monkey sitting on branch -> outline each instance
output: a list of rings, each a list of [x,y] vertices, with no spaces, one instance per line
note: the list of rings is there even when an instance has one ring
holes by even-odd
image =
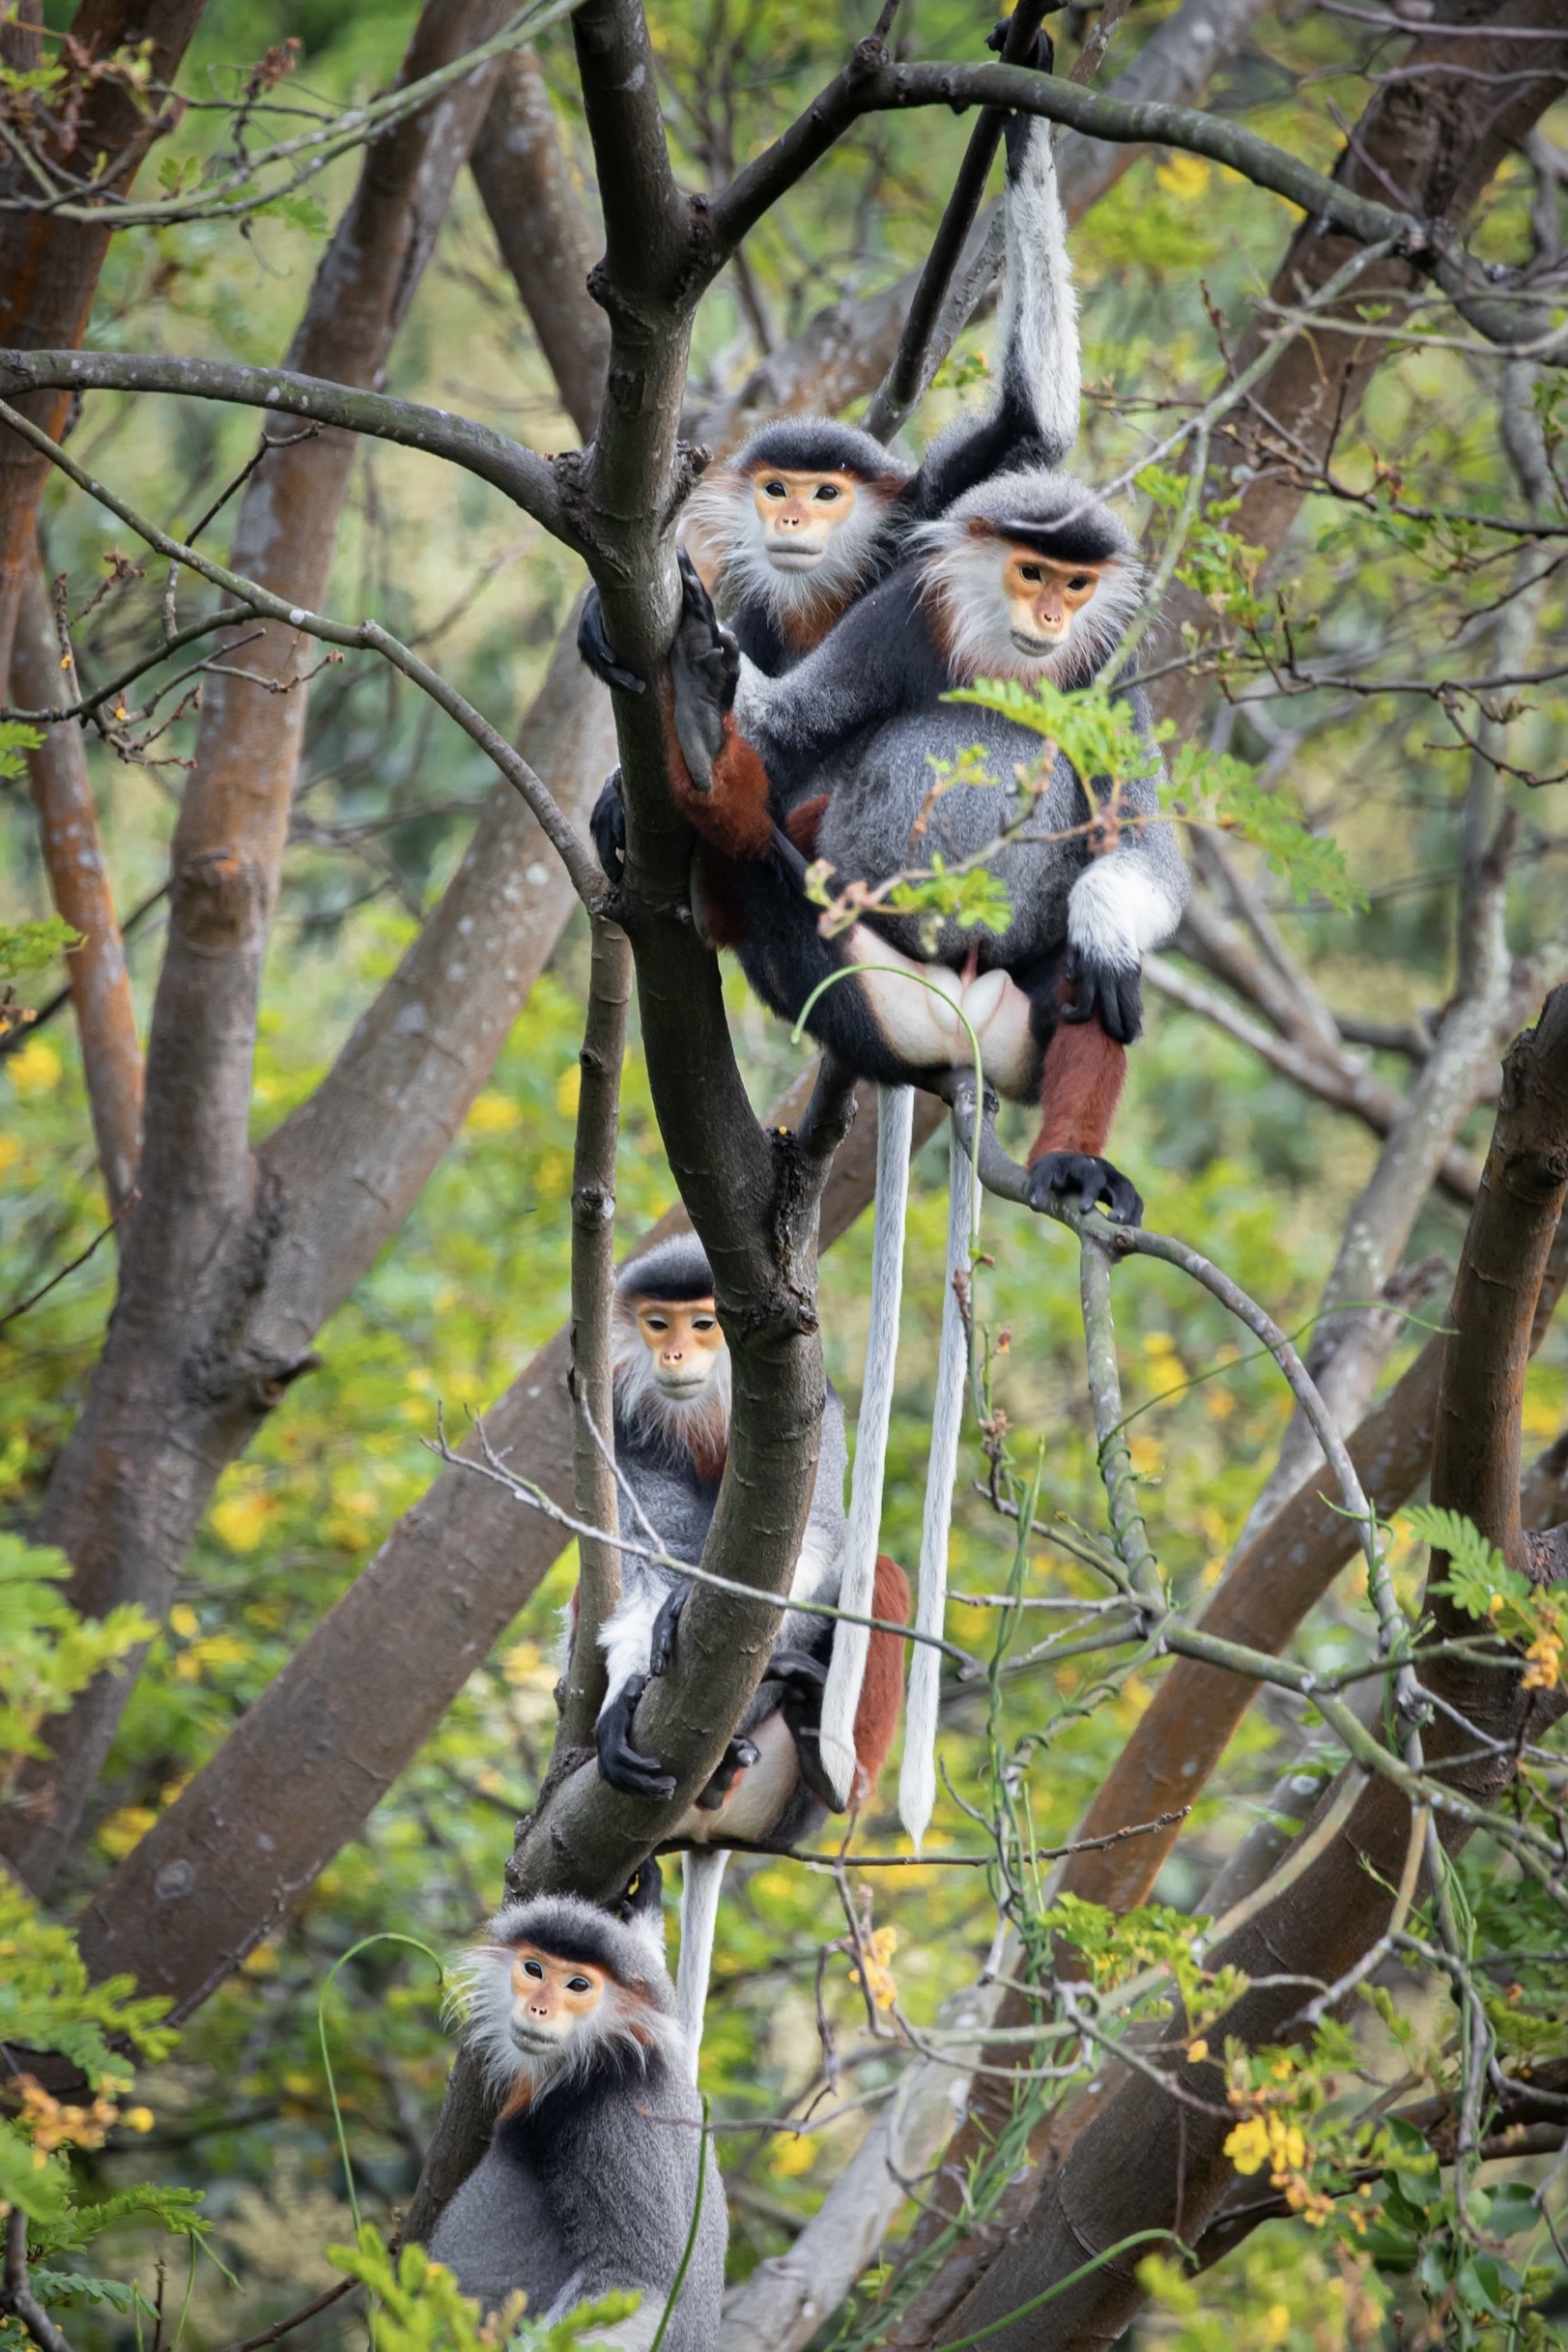
[[[855,1768],[851,1787],[841,1795],[821,1769],[819,1713],[836,1640],[835,1621],[798,1605],[783,1612],[765,1675],[713,1779],[672,1832],[668,1844],[684,1849],[678,2014],[693,2063],[700,2041],[721,1882],[730,1844],[784,1850],[812,1837],[831,1810],[859,1809],[870,1797],[895,1737],[901,1700],[901,1645],[893,1632],[872,1632],[853,1729]],[[731,1372],[706,1254],[694,1235],[665,1241],[632,1261],[617,1277],[613,1306],[613,1414],[620,1535],[631,1543],[656,1541],[665,1555],[699,1565],[727,1453]],[[600,1775],[626,1793],[659,1799],[672,1794],[674,1780],[632,1743],[635,1709],[650,1677],[669,1672],[691,1582],[671,1563],[623,1552],[620,1603],[599,1631],[609,1684],[596,1728]],[[828,1385],[813,1497],[789,1592],[792,1602],[837,1602],[843,1564],[845,1444],[842,1403]],[[909,1585],[896,1563],[883,1555],[873,1559],[869,1614],[899,1625],[908,1618]],[[866,1637],[868,1629],[840,1626],[836,1638]],[[576,1594],[567,1617],[575,1636]]]
[[[440,2217],[428,2250],[491,2314],[521,2290],[530,2320],[550,2322],[579,2304],[623,2289],[641,2294],[639,2311],[593,2340],[641,2352],[652,2342],[685,2259],[685,2274],[662,2341],[666,2352],[710,2352],[718,2332],[727,2236],[727,2205],[662,1954],[657,1865],[643,1871],[636,1907],[624,1923],[574,1896],[544,1897],[503,1907],[460,1971],[468,2032],[502,2103],[489,2150]]]

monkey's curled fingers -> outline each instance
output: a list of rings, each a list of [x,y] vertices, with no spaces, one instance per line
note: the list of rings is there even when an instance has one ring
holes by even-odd
[[[623,876],[626,851],[626,817],[618,767],[606,782],[589,817],[589,830],[602,870],[611,883],[618,883]]]
[[[728,1742],[725,1754],[710,1780],[697,1799],[698,1809],[711,1811],[720,1810],[731,1794],[742,1774],[758,1761],[760,1751],[751,1739],[737,1734]]]
[[[1039,72],[1054,72],[1054,44],[1048,32],[1042,24],[1035,34],[1032,48],[1016,62]],[[995,23],[985,42],[986,47],[999,55],[1004,51],[1012,24],[1012,18],[1001,18]]]
[[[672,1797],[676,1787],[675,1777],[664,1771],[657,1760],[642,1755],[631,1745],[630,1733],[637,1703],[647,1685],[647,1675],[631,1676],[601,1714],[596,1727],[596,1742],[600,1776],[620,1793],[657,1802]]]
[[[1077,990],[1074,1004],[1062,1010],[1061,1018],[1074,1025],[1097,1018],[1108,1037],[1124,1047],[1135,1041],[1142,1031],[1141,977],[1137,963],[1114,964],[1088,956],[1077,948],[1069,953],[1068,972]]]
[[[650,1633],[649,1661],[648,1673],[650,1678],[660,1678],[668,1674],[674,1658],[679,1621],[691,1591],[690,1584],[682,1583],[673,1586],[659,1609]]]
[[[723,625],[690,556],[681,550],[679,559],[683,595],[670,659],[676,736],[693,784],[700,792],[712,790],[714,765],[724,741],[724,721],[734,701],[741,660],[737,641]]]
[[[577,634],[578,651],[585,666],[609,688],[640,696],[646,691],[645,680],[619,661],[610,642],[604,619],[602,601],[597,586],[590,583],[585,595]]]
[[[1068,1151],[1046,1152],[1029,1169],[1029,1204],[1039,1213],[1054,1198],[1087,1211],[1102,1203],[1112,1222],[1134,1226],[1142,1222],[1144,1201],[1128,1179],[1106,1161],[1093,1156]]]

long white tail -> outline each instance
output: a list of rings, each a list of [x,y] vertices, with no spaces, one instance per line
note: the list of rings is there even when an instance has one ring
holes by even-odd
[[[971,1160],[954,1122],[950,1146],[950,1206],[947,1276],[925,1506],[916,1626],[919,1632],[940,1637],[944,1628],[950,1522],[969,1362],[969,1336],[959,1296],[960,1283],[967,1302],[971,1271],[971,1244],[979,1208]],[[907,1691],[904,1747],[898,1793],[898,1814],[919,1853],[934,1804],[940,1652],[926,1643],[912,1647]]]
[[[914,1097],[913,1088],[879,1086],[876,1181],[870,1325],[839,1605],[862,1616],[870,1614],[873,1590],[899,1324]],[[853,1735],[870,1641],[869,1628],[840,1621],[836,1625],[820,1720],[820,1758],[841,1805],[849,1802],[856,1764]]]
[[[678,2020],[686,2040],[691,2077],[696,2081],[710,1975],[721,1886],[728,1856],[727,1848],[691,1848],[684,1852],[681,1907],[681,1936],[676,1991]]]

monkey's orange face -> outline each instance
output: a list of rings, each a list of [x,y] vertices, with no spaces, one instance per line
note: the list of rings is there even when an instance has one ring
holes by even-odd
[[[688,1302],[638,1299],[634,1304],[639,1332],[648,1352],[651,1374],[662,1394],[688,1401],[705,1390],[725,1351],[726,1344],[711,1297]]]
[[[1101,566],[1091,563],[1068,565],[1019,545],[1005,550],[1003,587],[1008,601],[1012,637],[1019,652],[1040,657],[1057,649],[1069,636],[1076,614],[1091,602],[1099,585]]]
[[[814,569],[827,554],[835,533],[853,512],[857,497],[855,477],[844,472],[814,473],[763,469],[753,476],[753,493],[766,555],[776,569],[806,572]]]
[[[603,1999],[608,1980],[605,1970],[586,1963],[564,1961],[527,1942],[516,1946],[511,1970],[512,2004],[510,2021],[512,2037],[521,2049],[534,2056],[561,2048]]]

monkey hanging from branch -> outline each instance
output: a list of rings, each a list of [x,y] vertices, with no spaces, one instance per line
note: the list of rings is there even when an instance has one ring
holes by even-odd
[[[736,947],[756,993],[881,1090],[871,1360],[890,1362],[896,1350],[910,1086],[942,1090],[951,1072],[981,1059],[989,1085],[1041,1107],[1029,1162],[1033,1205],[1066,1200],[1136,1222],[1142,1202],[1104,1154],[1131,1043],[1141,1028],[1140,961],[1173,932],[1186,896],[1186,870],[1158,810],[1158,767],[1141,689],[1123,695],[1147,756],[1126,779],[1080,778],[1063,755],[1002,825],[997,786],[1040,769],[1040,734],[1005,716],[946,699],[983,678],[1080,690],[1099,680],[1142,601],[1144,581],[1125,527],[1088,488],[1060,470],[1077,431],[1078,343],[1060,207],[1038,278],[1051,289],[1057,381],[1072,389],[1036,464],[983,479],[916,531],[903,562],[853,605],[818,646],[776,677],[747,659],[686,558],[667,716],[672,795],[699,836],[693,906],[713,944]],[[919,1632],[940,1634],[945,1599],[947,1544],[968,1347],[969,1255],[979,1203],[955,1144],[948,1278],[920,1577]],[[1012,909],[1006,932],[896,913],[873,895],[897,876],[930,867],[931,856],[984,865],[1007,886]],[[938,1654],[927,1644],[913,1655],[899,1813],[919,1845],[933,1803]],[[837,1649],[820,1723],[823,1768],[837,1791],[848,1786],[859,1661],[847,1638]],[[865,915],[827,937],[801,884],[808,857],[870,896]],[[879,1488],[883,1447],[864,1412],[855,1473]],[[865,1554],[841,1583],[844,1608],[866,1612]]]
[[[858,428],[813,415],[776,419],[705,474],[682,514],[681,537],[713,586],[728,626],[749,661],[765,675],[781,675],[819,645],[856,600],[898,566],[921,528],[970,488],[1004,469],[1042,462],[1075,438],[1079,394],[1073,295],[1047,121],[1012,112],[1005,123],[1004,271],[999,313],[997,392],[985,416],[961,417],[935,440],[917,468]],[[618,660],[609,641],[597,593],[590,590],[580,621],[579,647],[586,664],[611,688],[641,695],[645,681]],[[616,775],[606,785],[589,822],[605,873],[616,880],[625,861],[625,814]],[[1054,61],[1050,38],[1041,29],[1023,62],[1048,73]],[[1007,22],[995,27],[986,45],[1002,48]]]
[[[487,2154],[446,2205],[428,2247],[490,2316],[521,2290],[529,2319],[547,2322],[614,2290],[637,2290],[642,2299],[636,2315],[592,2340],[643,2352],[656,2335],[690,2244],[690,2259],[663,2338],[664,2352],[711,2352],[719,2325],[727,2235],[726,2200],[664,1958],[658,1868],[646,1864],[625,1922],[573,1896],[543,1897],[504,1907],[458,1971],[468,2037],[483,2063],[501,2110]]]
[[[815,1485],[791,1586],[764,1676],[710,1784],[672,1830],[669,1844],[684,1848],[678,1999],[680,2022],[692,2065],[700,2042],[721,1883],[730,1843],[783,1850],[812,1837],[831,1810],[860,1809],[872,1791],[896,1734],[902,1690],[900,1643],[892,1633],[874,1632],[851,1731],[856,1760],[850,1785],[841,1795],[820,1769],[818,1725],[836,1621],[797,1604],[838,1601],[843,1566],[845,1444],[842,1407],[831,1384],[826,1391]],[[614,1448],[621,1537],[698,1565],[715,1508],[729,1440],[730,1370],[708,1261],[697,1237],[683,1234],[655,1246],[624,1267],[615,1283],[613,1333]],[[608,1686],[595,1730],[600,1775],[623,1793],[661,1800],[673,1793],[674,1780],[633,1743],[635,1712],[649,1678],[670,1670],[690,1583],[673,1564],[623,1552],[620,1603],[599,1630]],[[908,1618],[909,1587],[897,1563],[884,1556],[874,1559],[868,1614],[900,1625]],[[576,1595],[568,1610],[569,1634],[576,1636]]]

